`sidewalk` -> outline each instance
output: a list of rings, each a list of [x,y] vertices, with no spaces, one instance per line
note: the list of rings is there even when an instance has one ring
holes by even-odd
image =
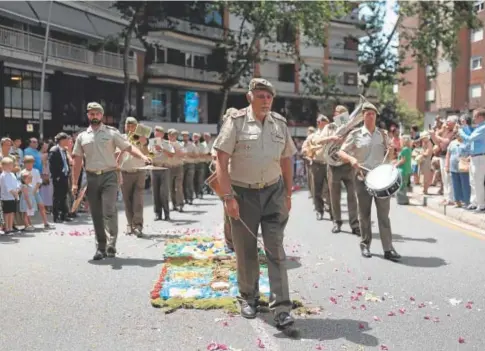
[[[435,211],[448,217],[462,222],[480,229],[485,230],[485,213],[475,213],[462,208],[456,208],[453,206],[446,206],[441,204],[443,196],[437,195],[439,188],[435,187],[430,187],[429,191],[429,195],[423,195],[421,186],[414,185],[411,193],[407,193],[413,204],[426,207],[431,210]]]

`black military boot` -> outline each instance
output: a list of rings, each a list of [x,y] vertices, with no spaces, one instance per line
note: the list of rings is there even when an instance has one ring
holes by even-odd
[[[255,305],[251,304],[244,300],[243,299],[240,303],[241,307],[240,314],[241,312],[241,316],[247,319],[253,319],[256,317],[257,309]]]
[[[106,252],[107,251],[98,249],[93,257],[93,260],[101,260],[107,256]]]
[[[156,215],[155,221],[159,221],[163,219],[162,218],[161,212],[157,212]]]

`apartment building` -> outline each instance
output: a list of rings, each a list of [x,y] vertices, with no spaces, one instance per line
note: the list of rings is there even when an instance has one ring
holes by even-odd
[[[425,113],[425,125],[429,125],[437,114],[445,116],[454,113],[465,112],[485,105],[485,71],[483,66],[485,53],[484,28],[472,31],[463,28],[459,33],[458,43],[460,56],[458,65],[454,69],[449,61],[438,58],[437,72],[434,79],[429,67],[419,67],[411,56],[406,57],[404,64],[413,68],[403,76],[410,84],[399,87],[398,94],[411,107]],[[481,21],[485,24],[485,1],[475,1],[474,7]],[[406,18],[404,25],[410,27],[417,25],[419,18]]]
[[[222,59],[215,50],[217,43],[223,40],[224,28],[237,31],[241,24],[240,19],[226,11],[216,11],[200,16],[204,11],[197,9],[190,13],[182,13],[175,5],[169,13],[172,25],[161,20],[149,35],[148,39],[157,46],[151,54],[153,60],[147,67],[148,79],[141,97],[143,110],[141,114],[148,124],[162,123],[168,127],[184,128],[190,131],[216,131],[222,98],[219,74],[224,65]],[[328,29],[329,37],[327,48],[311,46],[303,36],[298,36],[295,31],[282,30],[275,33],[276,43],[258,43],[269,51],[268,59],[252,68],[254,76],[264,77],[273,83],[277,91],[273,107],[277,111],[286,116],[296,135],[306,134],[306,126],[314,124],[317,111],[330,114],[334,103],[344,103],[352,110],[359,99],[357,52],[358,44],[357,40],[363,33],[355,26],[358,22],[358,9],[346,17],[333,21]],[[327,73],[337,76],[339,93],[336,100],[329,104],[320,97],[307,96],[303,82],[306,68],[299,67],[292,58],[284,57],[278,53],[282,43],[289,40],[296,42],[302,56],[310,69],[319,69]],[[245,96],[250,77],[241,79],[238,85],[232,89],[228,99],[228,107],[242,108],[248,104]]]

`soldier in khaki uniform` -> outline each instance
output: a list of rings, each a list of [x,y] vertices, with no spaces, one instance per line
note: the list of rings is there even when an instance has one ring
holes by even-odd
[[[170,194],[173,205],[173,209],[183,213],[184,200],[183,187],[183,181],[184,173],[183,164],[184,164],[183,160],[184,154],[181,148],[181,144],[177,141],[178,131],[175,129],[170,129],[168,132],[168,137],[170,145],[174,148],[175,155],[171,158],[170,163]]]
[[[327,166],[323,147],[318,147],[314,153],[312,160],[311,168],[313,184],[313,197],[317,220],[323,220],[324,211],[326,206],[332,220],[332,215],[328,183],[327,174]],[[317,131],[310,136],[309,143],[309,148],[320,146],[314,141],[320,138],[324,128],[329,122],[328,118],[323,115],[319,115],[317,119]]]
[[[360,236],[360,232],[357,208],[357,201],[355,193],[355,186],[354,182],[355,176],[352,167],[347,163],[342,164],[344,165],[336,166],[328,165],[328,182],[330,194],[332,213],[334,224],[332,231],[334,233],[340,233],[342,224],[341,211],[341,196],[342,190],[341,183],[343,182],[346,188],[347,194],[347,202],[349,217],[349,223],[353,234]],[[335,135],[335,133],[338,129],[336,124],[333,122],[325,126],[321,134],[320,143],[337,142],[343,142],[342,138]],[[340,105],[335,108],[334,116],[347,112],[348,112],[344,106]]]
[[[160,126],[155,126],[154,138],[150,140],[150,150],[155,155],[153,159],[153,165],[157,167],[165,167],[165,170],[153,170],[151,173],[152,189],[153,193],[154,209],[156,220],[162,220],[162,209],[164,214],[164,219],[169,222],[170,218],[170,210],[169,206],[170,188],[170,163],[172,158],[174,157],[175,151],[172,145],[166,140],[164,140],[164,129]]]
[[[102,121],[104,111],[102,106],[94,101],[87,105],[87,114],[90,126],[77,137],[73,150],[72,192],[76,195],[78,188],[78,181],[84,157],[87,180],[87,196],[96,236],[96,252],[93,259],[100,260],[107,256],[113,258],[116,254],[116,242],[118,231],[118,217],[116,203],[118,184],[117,164],[115,154],[117,149],[127,152],[149,164],[150,160],[139,150],[131,145],[115,128],[104,125]]]
[[[307,131],[307,137],[303,143],[301,149],[305,167],[305,169],[307,177],[307,182],[310,194],[309,193],[309,198],[313,198],[313,180],[311,174],[311,166],[312,160],[309,156],[309,142],[310,138],[315,131],[314,127],[310,126]]]
[[[184,174],[183,179],[183,188],[185,203],[191,205],[193,204],[194,190],[194,183],[195,167],[196,159],[198,156],[198,150],[190,139],[189,132],[187,131],[182,131],[182,136],[183,140],[181,146],[184,154],[183,165]]]
[[[360,164],[369,169],[371,169],[383,163],[388,147],[392,147],[388,139],[387,132],[376,127],[376,116],[378,112],[376,107],[372,104],[367,102],[363,106],[364,125],[360,128],[353,130],[347,137],[338,153],[342,160],[349,163],[358,170],[357,175],[360,173]],[[372,239],[371,218],[371,210],[373,197],[369,193],[366,188],[364,180],[359,175],[355,180],[357,199],[358,197],[358,205],[361,234],[361,252],[364,257],[371,257],[370,248]],[[384,251],[384,258],[391,260],[397,260],[401,257],[394,249],[392,243],[392,234],[389,216],[390,206],[390,197],[386,198],[374,198],[377,212],[379,231]]]
[[[142,237],[143,223],[143,209],[146,171],[137,168],[145,166],[144,161],[135,157],[129,153],[121,151],[118,157],[118,165],[120,165],[122,181],[121,187],[125,208],[125,213],[127,220],[127,235],[134,234],[138,237]],[[125,123],[125,131],[124,138],[129,141],[129,135],[134,132],[138,123],[134,117],[127,117]],[[146,137],[139,137],[140,147],[134,146],[132,148],[137,148],[145,155],[149,154]]]
[[[275,92],[271,83],[266,80],[257,78],[251,80],[247,96],[250,106],[228,117],[224,123],[213,147],[217,150],[216,170],[220,187],[222,191],[227,213],[231,218],[232,236],[237,259],[237,269],[241,308],[241,315],[246,318],[255,318],[259,299],[258,281],[260,276],[256,234],[260,225],[267,255],[271,294],[270,305],[278,328],[286,328],[293,324],[294,320],[290,313],[292,305],[289,294],[287,270],[285,264],[286,257],[283,245],[284,230],[288,221],[291,202],[293,171],[291,157],[297,152],[284,118],[275,112],[270,112]]]
[[[200,142],[200,133],[193,133],[192,137],[193,143],[197,151],[197,158],[194,159],[195,168],[194,179],[194,189],[196,198],[203,198],[203,190],[205,169],[206,155],[210,150],[208,151],[203,143]]]

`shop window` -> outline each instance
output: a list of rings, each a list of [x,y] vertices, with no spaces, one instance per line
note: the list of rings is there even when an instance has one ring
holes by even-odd
[[[279,67],[279,71],[278,80],[284,82],[289,82],[291,83],[295,81],[295,65],[293,64],[280,64]]]
[[[150,87],[146,87],[142,98],[143,100],[143,112],[144,116],[147,120],[163,122],[170,122],[170,91],[160,88]]]

